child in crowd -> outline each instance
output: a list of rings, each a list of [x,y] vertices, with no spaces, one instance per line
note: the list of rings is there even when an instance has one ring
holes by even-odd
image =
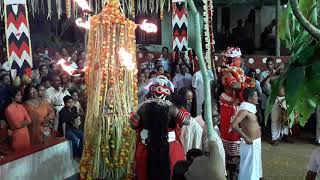
[[[79,126],[81,125],[80,115],[79,117],[76,106],[74,106],[74,102],[72,96],[66,95],[63,99],[65,105],[64,106],[59,113],[59,124],[58,129],[60,134],[61,134],[68,139],[72,141],[73,152],[73,156],[76,158],[80,158],[82,154],[83,146],[83,133],[79,130]]]

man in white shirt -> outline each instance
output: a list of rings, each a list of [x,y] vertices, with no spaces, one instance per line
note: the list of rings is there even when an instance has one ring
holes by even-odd
[[[181,88],[186,87],[191,89],[192,81],[192,75],[191,75],[187,73],[186,74],[187,68],[188,67],[184,64],[179,65],[180,73],[178,73],[174,76],[173,81],[172,81],[176,90],[177,93]]]
[[[315,180],[317,176],[317,175],[320,171],[320,148],[318,148],[314,150],[310,158],[309,163],[307,169],[307,173],[305,179],[306,180]]]
[[[70,94],[67,89],[63,89],[61,86],[61,81],[59,76],[57,75],[53,75],[50,82],[52,87],[48,88],[45,92],[45,95],[49,103],[51,103],[54,107],[57,112],[58,113],[64,106],[63,98],[67,95],[71,95]]]
[[[204,101],[204,87],[202,74],[200,70],[199,70],[193,75],[192,82],[192,86],[194,89],[196,96],[196,116],[198,116],[202,114],[202,105]],[[212,83],[215,79],[213,72],[210,70],[208,70],[208,74],[210,82]]]
[[[163,66],[166,73],[171,73],[171,62],[169,58],[169,49],[167,47],[163,47],[162,50],[162,54],[160,58],[159,59],[161,62],[162,66]]]

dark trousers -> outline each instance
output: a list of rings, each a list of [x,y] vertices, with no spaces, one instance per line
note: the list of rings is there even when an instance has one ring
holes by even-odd
[[[73,155],[75,157],[76,157],[80,158],[82,154],[83,148],[83,133],[79,130],[74,129],[72,130],[68,130],[66,133],[66,138],[72,141]]]

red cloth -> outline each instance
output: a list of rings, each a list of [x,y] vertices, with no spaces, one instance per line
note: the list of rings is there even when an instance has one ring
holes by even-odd
[[[138,141],[135,155],[136,165],[136,176],[137,180],[147,180],[148,174],[147,175],[148,163],[148,159],[147,161],[148,155],[148,151],[147,147],[143,144],[139,136],[137,139]],[[184,151],[182,146],[177,140],[173,142],[170,142],[169,145],[169,151],[170,163],[170,167],[171,177],[172,175],[174,166],[176,163],[177,162],[181,160],[185,160]]]
[[[220,103],[220,131],[222,139],[230,141],[238,141],[240,140],[240,136],[238,133],[231,131],[230,132],[231,124],[231,118],[235,115],[236,111],[236,109],[235,107],[231,105],[227,105],[222,103]]]

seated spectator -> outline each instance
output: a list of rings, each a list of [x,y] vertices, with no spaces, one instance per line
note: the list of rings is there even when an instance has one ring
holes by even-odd
[[[156,67],[157,75],[164,75],[165,73],[164,67],[162,66],[158,66]]]
[[[47,65],[43,65],[39,66],[39,69],[40,79],[45,76],[47,76],[49,71],[48,72],[48,68]]]
[[[49,103],[51,103],[54,107],[57,112],[58,112],[64,107],[63,102],[63,97],[65,97],[67,95],[71,96],[70,95],[69,91],[66,89],[61,87],[61,83],[60,78],[58,75],[54,75],[53,77],[52,75],[51,81],[50,83],[52,87],[48,88],[45,92],[46,97]]]
[[[45,76],[41,78],[41,85],[42,85],[47,89],[51,87],[50,81],[49,80],[49,76]]]
[[[149,79],[157,77],[157,72],[155,71],[151,71],[150,74]]]
[[[71,82],[68,89],[70,91],[68,92],[73,91],[77,91],[80,93],[78,94],[83,94],[84,90],[85,92],[86,87],[84,83],[83,78],[80,76],[72,76],[71,78]]]
[[[29,85],[25,88],[24,93],[24,105],[32,121],[30,125],[28,126],[30,138],[30,141],[32,145],[36,145],[44,143],[46,139],[48,139],[51,134],[53,126],[55,113],[47,101],[38,97],[37,92],[35,88]]]
[[[22,96],[20,91],[15,87],[11,87],[8,92],[11,99],[11,103],[6,107],[5,111],[5,115],[9,125],[9,127],[12,132],[12,147],[14,151],[22,151],[26,148],[30,147],[30,138],[27,126],[31,123],[31,120],[26,110],[23,105],[21,105]]]
[[[173,175],[172,180],[186,180],[185,176],[184,175],[188,170],[188,169],[191,164],[191,162],[190,161],[182,160],[180,161],[178,161],[175,165],[173,171]]]
[[[74,105],[77,109],[77,111],[80,116],[84,116],[84,111],[79,101],[79,93],[78,91],[74,91],[71,93],[74,103]]]
[[[65,105],[64,106],[59,113],[59,124],[58,129],[60,133],[61,134],[68,139],[72,141],[73,155],[76,158],[80,158],[82,154],[83,148],[83,133],[77,128],[79,127],[81,123],[80,118],[77,112],[77,108],[72,104],[74,104],[73,99],[70,95],[66,95],[63,99]]]
[[[46,100],[45,93],[46,87],[44,85],[40,84],[36,86],[35,87],[37,91],[38,98],[40,98],[42,100]]]
[[[62,88],[65,89],[70,89],[71,86],[70,81],[70,76],[68,74],[64,73],[60,75],[61,85]]]

